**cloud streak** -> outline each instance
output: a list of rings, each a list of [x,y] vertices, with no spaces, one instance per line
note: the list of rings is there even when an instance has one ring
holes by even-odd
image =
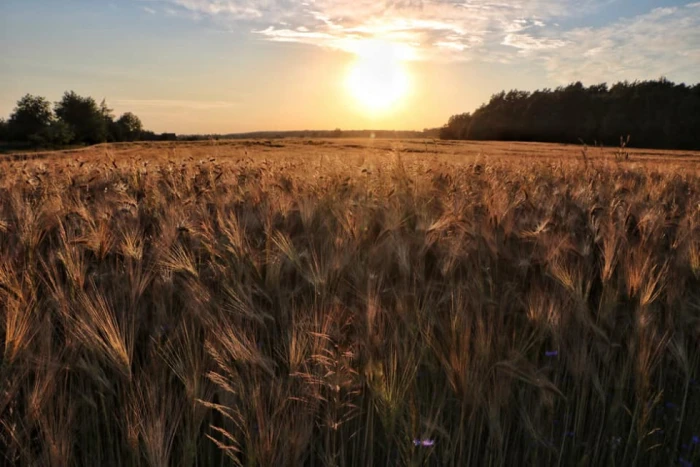
[[[289,0],[150,0],[151,5],[160,4],[164,7],[200,19],[205,18],[230,28],[244,27],[262,39],[277,42],[293,42],[357,53],[363,43],[378,40],[397,45],[404,59],[415,60],[462,61],[474,60],[505,63],[527,60],[540,61],[552,79],[563,81],[586,78],[611,80],[655,74],[700,73],[700,2],[672,8],[658,8],[636,17],[618,20],[602,26],[561,28],[558,23],[574,23],[576,19],[599,13],[614,0],[423,0],[308,0],[300,2]]]
[[[637,17],[621,20],[600,28],[581,27],[563,33],[562,37],[568,44],[559,54],[536,54],[544,61],[549,74],[559,81],[566,82],[585,79],[589,82],[595,82],[657,78],[661,76],[686,78],[695,83],[700,75],[700,2],[673,8],[658,8]]]

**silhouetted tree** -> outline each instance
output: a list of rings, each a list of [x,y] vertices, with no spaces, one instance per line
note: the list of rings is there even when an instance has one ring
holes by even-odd
[[[105,128],[106,141],[111,142],[116,142],[121,140],[118,137],[118,130],[114,118],[113,109],[110,108],[106,102],[106,98],[105,100],[104,97],[99,106],[99,111],[102,118],[104,122]]]
[[[105,117],[93,98],[79,96],[75,92],[71,91],[65,93],[62,100],[55,104],[55,112],[58,118],[70,128],[73,134],[73,138],[72,142],[79,143],[95,144],[103,142],[107,140],[107,126]]]
[[[118,127],[123,141],[134,141],[139,140],[143,129],[140,119],[134,114],[130,112],[126,112],[116,122]]]
[[[141,132],[141,140],[144,141],[157,141],[161,138],[157,134],[151,131],[146,130]]]
[[[65,93],[60,101],[55,103],[53,112],[50,102],[45,98],[28,94],[20,99],[8,121],[0,119],[0,141],[28,143],[35,146],[55,146],[76,143],[94,144],[102,142],[135,141],[141,139],[159,140],[164,136],[144,131],[140,120],[134,113],[126,112],[115,122],[113,111],[104,98],[98,106],[93,98],[80,96],[72,91]],[[176,134],[164,134],[167,139],[177,140]]]
[[[422,136],[425,138],[438,138],[440,134],[441,130],[441,128],[424,128],[422,132]]]
[[[34,135],[29,137],[29,142],[36,146],[60,146],[69,144],[73,139],[73,134],[71,130],[64,122],[54,119],[47,128]]]
[[[27,94],[18,101],[16,106],[7,123],[8,139],[14,141],[30,141],[32,138],[36,139],[43,133],[47,131],[53,120],[53,115],[50,102],[43,97]]]
[[[442,139],[467,139],[469,127],[471,120],[471,113],[463,113],[465,114],[460,114],[450,117],[448,124],[440,129],[439,136]]]
[[[532,93],[514,90],[493,95],[488,103],[483,105],[472,114],[454,115],[441,130],[440,137],[444,139],[509,140],[576,143],[582,140],[590,144],[597,143],[612,145],[618,144],[620,138],[631,134],[631,145],[651,147],[700,149],[700,84],[690,87],[683,84],[676,85],[664,78],[654,81],[616,83],[610,88],[604,83],[586,87],[580,82],[557,88],[539,90]]]
[[[7,121],[4,119],[0,119],[0,141],[8,141],[9,139],[9,133]]]

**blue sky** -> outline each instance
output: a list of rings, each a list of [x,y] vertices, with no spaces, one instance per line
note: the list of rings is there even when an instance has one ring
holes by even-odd
[[[10,115],[16,101],[25,93],[40,94],[55,102],[66,89],[108,101],[117,113],[133,110],[150,129],[183,133],[320,128],[376,128],[419,129],[443,124],[451,114],[472,110],[501,89],[553,87],[580,79],[585,84],[661,77],[690,84],[700,81],[700,2],[631,0],[431,0],[309,0],[303,1],[281,0],[1,0],[0,11],[0,116]],[[358,55],[378,42],[390,44],[411,77],[410,91],[380,115],[355,104],[343,83]]]

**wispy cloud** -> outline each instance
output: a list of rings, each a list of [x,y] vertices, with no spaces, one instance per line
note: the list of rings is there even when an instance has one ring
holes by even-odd
[[[639,16],[596,27],[561,28],[558,23],[573,24],[577,17],[590,16],[616,0],[353,0],[308,0],[299,2],[292,0],[149,0],[165,4],[172,13],[186,14],[199,19],[205,18],[228,27],[245,27],[262,39],[279,42],[294,42],[357,53],[363,43],[376,40],[399,45],[405,58],[417,60],[473,60],[507,62],[522,60],[542,60],[551,77],[558,80],[602,76],[608,80],[627,77],[636,73],[670,73],[677,70],[688,70],[700,73],[700,2],[674,8],[659,8]]]
[[[295,20],[306,29],[306,34],[300,37],[300,42],[308,42],[311,34],[324,34],[313,41],[318,45],[354,52],[358,42],[380,39],[387,42],[401,44],[410,49],[410,59],[468,60],[484,56],[484,52],[492,46],[501,43],[504,33],[525,30],[536,24],[542,24],[555,14],[566,14],[559,7],[560,3],[547,0],[524,1],[518,0],[508,3],[477,1],[456,2],[452,1],[392,0],[357,0],[353,2],[344,2],[336,0],[317,0],[298,12]],[[287,30],[273,26],[257,31],[271,41],[287,35]]]
[[[144,6],[142,9],[143,11],[149,14],[154,15],[156,14],[156,10],[155,10],[152,8]]]
[[[549,74],[559,81],[566,82],[577,80],[592,82],[657,78],[663,75],[697,82],[700,75],[700,2],[673,8],[658,8],[634,18],[621,20],[603,27],[595,28],[579,27],[561,34],[568,45],[556,54],[538,54],[545,62]]]
[[[220,15],[239,20],[249,19],[262,18],[266,9],[266,5],[270,5],[278,2],[262,1],[240,0],[233,1],[217,0],[173,0],[172,3],[196,14],[203,14],[215,16]]]
[[[546,50],[564,47],[568,44],[566,41],[557,39],[540,38],[534,37],[528,34],[507,34],[501,44],[525,51],[538,50]]]

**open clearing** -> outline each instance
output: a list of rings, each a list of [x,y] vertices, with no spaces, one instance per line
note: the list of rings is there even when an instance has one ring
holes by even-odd
[[[676,465],[700,460],[700,153],[688,152],[586,148],[546,144],[425,141],[292,139],[288,140],[119,144],[59,152],[0,156],[0,456],[10,465],[307,465],[311,466],[428,465]]]

